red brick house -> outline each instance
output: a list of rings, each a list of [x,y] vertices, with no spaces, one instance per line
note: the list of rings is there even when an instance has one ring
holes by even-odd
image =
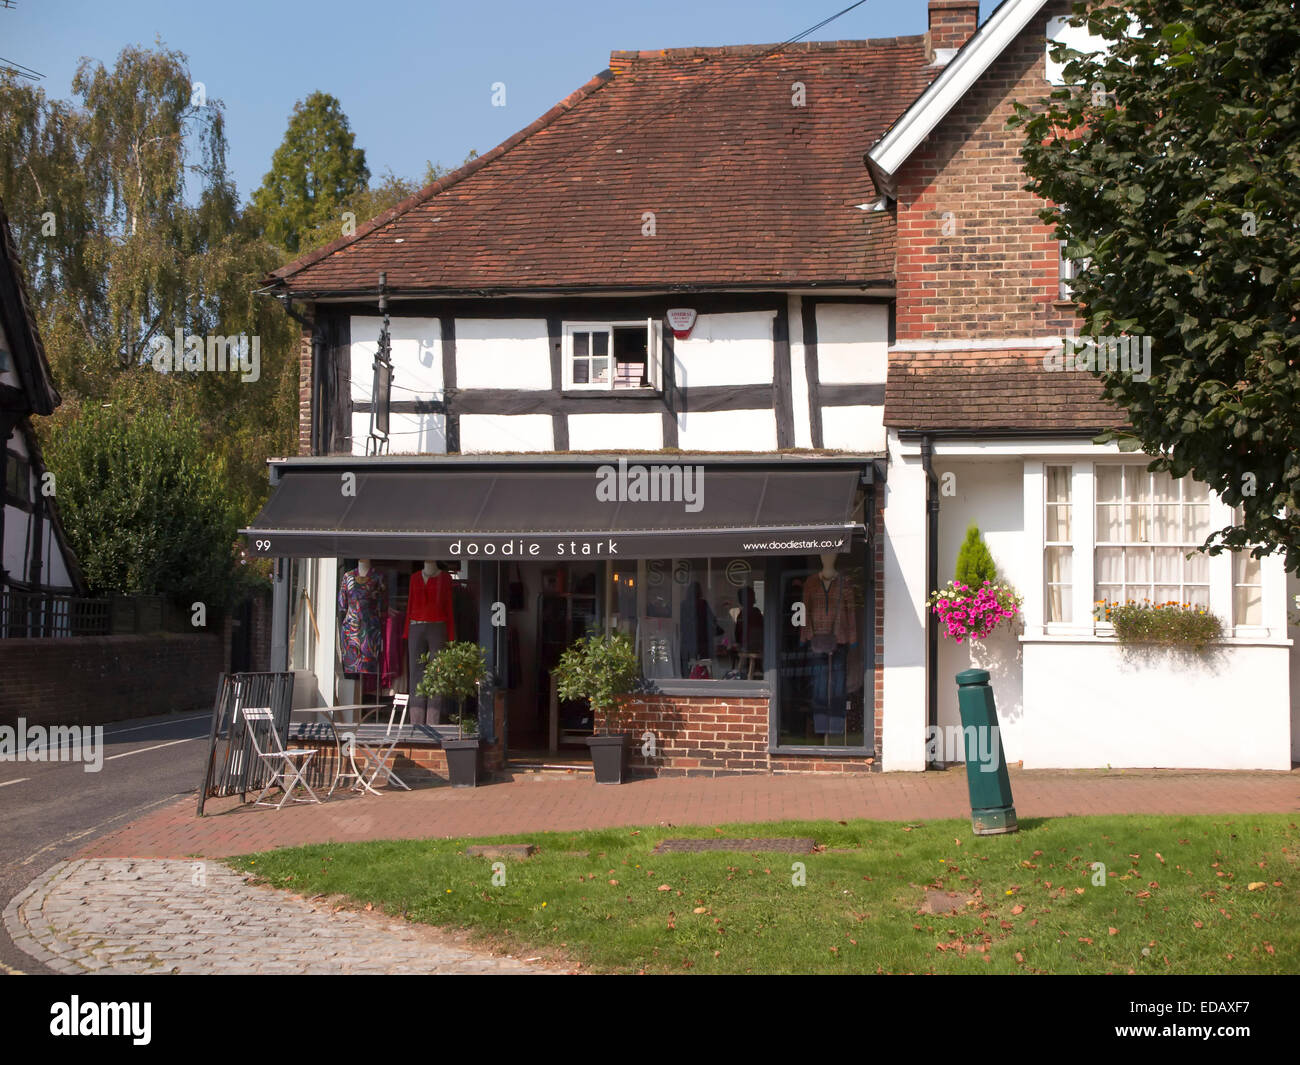
[[[1033,764],[1164,764],[1274,764],[1285,755],[1287,649],[1280,572],[1213,574],[1202,583],[1214,604],[1245,589],[1239,640],[1223,652],[1267,673],[1257,744],[1226,758],[1193,743],[1167,756],[1112,729],[1102,747],[1043,743],[1064,728],[1042,697],[1050,674],[1116,651],[1109,635],[1083,620],[1095,573],[1167,563],[1168,545],[1094,543],[1077,520],[1064,540],[1043,541],[1045,507],[1092,512],[1094,486],[1114,478],[1144,506],[1169,486],[1145,484],[1089,438],[1113,419],[1090,376],[1048,373],[1042,356],[1076,321],[1061,293],[1059,248],[1023,189],[1015,137],[1004,128],[1011,101],[1047,93],[1046,38],[1060,4],[1007,0],[978,28],[976,2],[932,0],[928,33],[882,40],[614,53],[606,70],[511,139],[356,231],[278,271],[269,281],[302,323],[300,454],[272,463],[273,496],[247,533],[254,552],[279,558],[273,660],[310,675],[328,700],[410,688],[410,657],[398,631],[422,563],[444,563],[454,587],[456,631],[488,646],[503,709],[480,725],[520,765],[580,758],[591,714],[556,699],[548,675],[563,647],[587,629],[627,632],[653,685],[621,727],[638,739],[635,762],[662,774],[923,769],[934,727],[949,723],[956,648],[929,644],[924,595],[951,560],[967,520],[980,520],[996,558],[1025,594],[1025,633],[991,649],[1009,756]],[[380,589],[369,617],[357,613],[347,591],[377,574]],[[1180,520],[1213,505],[1177,488]],[[1144,699],[1158,672],[1137,670]],[[357,626],[374,638],[358,659]],[[1179,571],[1180,593],[1200,582]]]

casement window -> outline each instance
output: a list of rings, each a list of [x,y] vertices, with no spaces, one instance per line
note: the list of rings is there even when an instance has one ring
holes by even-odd
[[[1252,557],[1249,550],[1232,552],[1232,625],[1236,628],[1257,628],[1263,625],[1263,585],[1261,559]],[[1244,522],[1243,510],[1239,507],[1233,510],[1233,524],[1239,526]]]
[[[1094,600],[1187,604],[1207,608],[1210,604],[1209,556],[1193,550],[1202,544],[1210,531],[1210,498],[1207,486],[1189,477],[1176,480],[1167,473],[1148,473],[1144,464],[1097,465],[1095,471],[1095,531]]]
[[[1090,260],[1086,259],[1077,261],[1067,257],[1066,252],[1067,242],[1063,240],[1059,242],[1059,262],[1058,273],[1059,283],[1058,300],[1064,302],[1072,302],[1074,298],[1073,283],[1080,273],[1088,267]]]
[[[30,478],[30,465],[24,457],[10,451],[8,455],[4,492],[11,502],[17,504],[30,504],[32,500]]]
[[[563,339],[564,390],[601,391],[635,389],[662,390],[662,322],[649,318],[638,322],[565,323]]]

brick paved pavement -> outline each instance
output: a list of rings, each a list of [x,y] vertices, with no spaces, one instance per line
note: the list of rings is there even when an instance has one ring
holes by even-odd
[[[970,816],[965,775],[960,770],[917,774],[815,774],[636,780],[619,786],[596,785],[587,778],[491,784],[475,789],[432,788],[362,797],[348,795],[319,806],[301,805],[279,811],[239,806],[237,800],[210,801],[206,818],[196,818],[194,800],[180,801],[98,840],[81,851],[83,857],[217,857],[314,842],[509,834],[646,824],[699,825],[803,819],[924,820]],[[1099,771],[1011,770],[1011,781],[1019,819],[1087,814],[1300,812],[1300,773],[1155,770]]]
[[[4,911],[5,926],[18,947],[60,973],[191,974],[279,973],[290,974],[443,974],[544,973],[558,970],[462,947],[448,933],[372,913],[336,910],[326,902],[307,900],[275,889],[249,885],[244,876],[218,863],[181,860],[81,859],[59,863],[17,896]]]

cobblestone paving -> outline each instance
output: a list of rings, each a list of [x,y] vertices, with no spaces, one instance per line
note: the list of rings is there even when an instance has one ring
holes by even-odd
[[[184,974],[280,973],[285,974],[537,974],[562,971],[539,961],[494,956],[456,944],[448,933],[371,913],[336,909],[324,900],[309,900],[247,882],[244,875],[215,862],[159,859],[81,859],[59,863],[15,897],[4,912],[5,926],[17,946],[55,971],[65,973]]]

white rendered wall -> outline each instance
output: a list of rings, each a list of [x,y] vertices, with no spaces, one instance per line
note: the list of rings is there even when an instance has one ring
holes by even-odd
[[[919,457],[900,456],[897,433],[889,434],[889,464],[884,504],[884,674],[881,767],[887,771],[921,771],[926,766],[926,654],[924,602],[926,595],[926,545],[925,478]]]
[[[678,415],[679,433],[679,446],[682,450],[713,451],[762,451],[775,450],[777,445],[775,412],[769,408],[764,409],[700,412],[692,412],[684,416]]]
[[[846,304],[826,303],[816,307],[818,373],[821,383],[884,383],[886,379],[888,352],[888,307],[884,304]]]
[[[852,406],[825,406],[821,407],[823,432],[823,444],[825,448],[859,452],[863,451],[879,453],[885,451],[886,433],[883,423],[883,406],[856,405]]]
[[[1290,650],[1290,692],[1291,714],[1291,753],[1293,761],[1300,761],[1300,627],[1290,626],[1289,635],[1294,642]],[[1285,586],[1286,594],[1285,602],[1290,610],[1294,610],[1295,596],[1300,593],[1300,578],[1288,573]]]
[[[26,580],[26,555],[30,516],[27,512],[7,505],[4,509],[4,533],[3,550],[4,568],[14,579]]]
[[[1021,754],[1026,768],[1064,768],[1145,767],[1289,770],[1291,760],[1288,649],[1285,645],[1224,645],[1202,656],[1158,647],[1122,648],[1113,641],[1047,640],[1024,641],[1024,714],[1021,726]]]
[[[800,448],[812,448],[811,411],[806,360],[806,349],[803,342],[804,330],[803,316],[804,310],[802,298],[791,294],[788,298],[788,312],[791,372],[791,396],[794,420],[794,446]]]
[[[538,390],[551,388],[549,336],[545,319],[458,319],[456,323],[456,381],[458,389],[515,389]]]
[[[552,417],[548,414],[506,415],[467,415],[460,416],[460,440],[462,453],[529,451],[547,451],[554,449],[554,433]]]
[[[567,420],[570,449],[576,451],[593,451],[617,449],[633,449],[656,450],[663,448],[663,418],[659,412],[649,413],[610,413],[569,415]]]
[[[411,400],[419,398],[440,398],[443,386],[440,321],[436,318],[390,317],[390,344],[393,369],[393,400]],[[382,322],[379,317],[354,317],[350,319],[351,374],[350,391],[353,402],[370,401],[373,382],[373,363]]]
[[[980,462],[946,461],[936,457],[935,470],[940,482],[939,548],[938,553],[940,588],[954,577],[956,556],[971,521],[979,527],[998,568],[999,578],[1007,580],[1020,591],[1039,579],[1037,560],[1025,551],[1022,460],[989,460]],[[985,641],[959,643],[940,632],[938,663],[938,721],[941,726],[960,724],[955,674],[974,667],[989,670],[1006,757],[1011,763],[1023,758],[1021,728],[1023,709],[1021,646],[1016,634],[1001,625]],[[951,487],[952,495],[943,494],[945,487]]]
[[[775,311],[700,315],[688,340],[674,340],[675,367],[678,387],[691,388],[716,385],[764,384],[773,382],[774,351],[773,332]]]
[[[446,417],[440,414],[389,412],[389,454],[445,454],[447,450],[445,431]],[[365,455],[370,425],[370,414],[366,412],[352,412],[352,455]]]

